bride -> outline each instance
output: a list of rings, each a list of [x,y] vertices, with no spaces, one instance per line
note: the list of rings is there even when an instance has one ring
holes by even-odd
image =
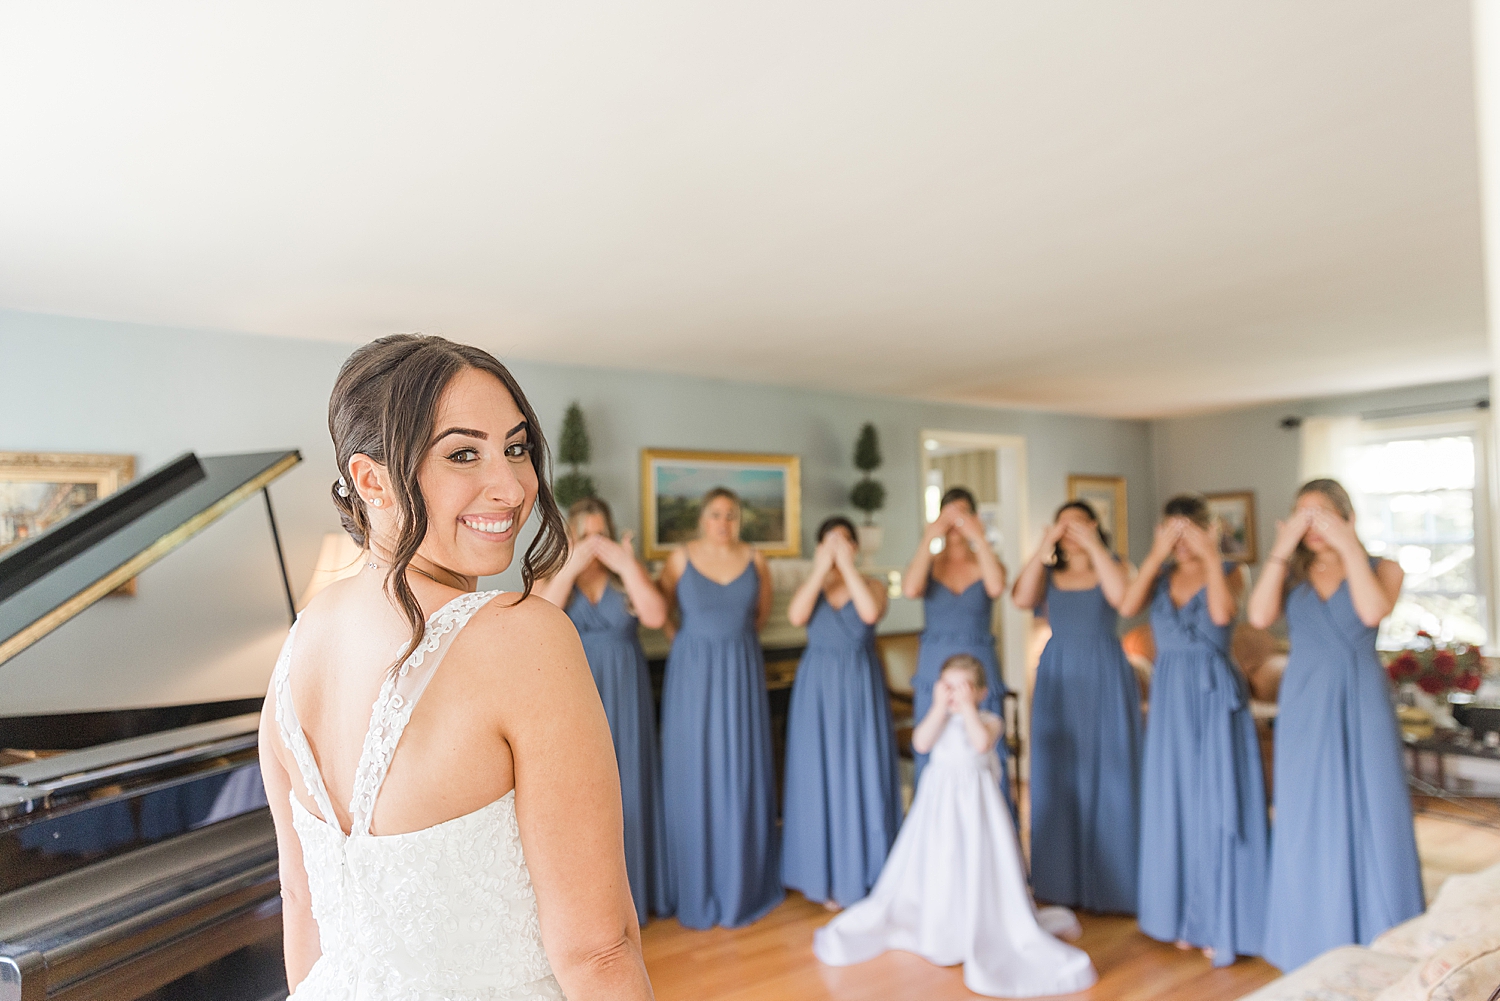
[[[543,475],[547,450],[534,413],[511,374],[487,352],[436,338],[400,334],[360,347],[342,367],[330,402],[329,421],[340,475],[333,494],[346,529],[365,548],[362,572],[322,591],[293,625],[275,669],[261,720],[260,754],[279,844],[287,975],[295,1001],[482,1001],[651,997],[624,860],[620,795],[610,733],[577,633],[555,605],[528,597],[534,581],[554,571],[564,552],[563,524]],[[506,569],[534,505],[541,524],[522,561],[525,590],[519,595],[476,591],[477,579]]]

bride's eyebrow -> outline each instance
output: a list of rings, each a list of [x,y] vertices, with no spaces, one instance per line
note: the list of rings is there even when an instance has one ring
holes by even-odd
[[[521,432],[529,432],[529,425],[527,421],[523,420],[512,428],[506,433],[505,438],[508,439]]]
[[[438,434],[433,440],[434,446],[444,438],[451,435],[459,435],[473,437],[482,440],[488,440],[488,434],[482,431],[470,428],[456,427],[451,427]]]

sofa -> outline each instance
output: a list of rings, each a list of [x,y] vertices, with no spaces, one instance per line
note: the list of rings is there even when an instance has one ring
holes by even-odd
[[[1500,993],[1500,864],[1476,874],[1453,876],[1446,881],[1426,913],[1385,932],[1368,947],[1348,946],[1332,950],[1247,996],[1241,1001],[1488,1001]]]

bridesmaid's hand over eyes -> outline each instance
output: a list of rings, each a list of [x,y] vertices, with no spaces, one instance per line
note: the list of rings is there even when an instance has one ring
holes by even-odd
[[[842,569],[848,569],[854,567],[855,551],[854,547],[842,531],[836,531],[829,534],[829,540],[832,544],[832,552],[834,564]]]
[[[1353,522],[1324,512],[1315,512],[1312,517],[1312,526],[1328,543],[1334,550],[1347,559],[1359,559],[1364,557],[1363,548],[1357,536]]]
[[[1192,552],[1200,559],[1206,562],[1219,560],[1220,555],[1217,531],[1212,529],[1206,530],[1191,522],[1183,520],[1182,537]]]
[[[1159,523],[1155,529],[1150,557],[1164,562],[1172,553],[1176,544],[1183,532],[1183,519],[1174,516],[1166,519]]]
[[[821,578],[827,575],[833,568],[836,562],[834,549],[835,539],[840,533],[831,531],[815,548],[813,563],[812,574]]]
[[[1285,521],[1278,520],[1276,538],[1269,557],[1284,561],[1290,558],[1312,523],[1312,514],[1306,507],[1293,512]]]
[[[588,541],[594,542],[594,554],[601,564],[618,575],[624,574],[634,562],[634,553],[629,544],[630,534],[626,533],[621,542],[616,542],[601,535],[591,536]]]
[[[577,573],[587,568],[592,561],[597,558],[599,536],[592,535],[571,542],[567,562]]]

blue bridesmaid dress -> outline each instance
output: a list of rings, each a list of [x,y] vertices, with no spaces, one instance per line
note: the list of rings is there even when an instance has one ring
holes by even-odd
[[[1424,897],[1397,724],[1386,677],[1375,650],[1376,628],[1364,625],[1354,609],[1346,579],[1325,603],[1309,581],[1301,583],[1287,596],[1285,612],[1292,647],[1281,685],[1275,729],[1275,819],[1272,840],[1264,958],[1285,972],[1334,947],[1350,944],[1368,945],[1381,932],[1424,911]]]
[[[796,672],[787,723],[784,791],[782,882],[812,900],[848,906],[864,898],[876,882],[901,823],[901,801],[893,727],[883,668],[875,647],[875,628],[862,620],[852,600],[836,610],[820,594],[807,627],[807,646]]]
[[[668,913],[661,889],[664,863],[662,796],[655,714],[647,661],[639,639],[637,619],[627,605],[625,594],[613,587],[606,587],[597,605],[575,588],[565,611],[578,630],[610,726],[620,778],[627,873],[639,920],[644,925],[651,910],[662,916]]]
[[[1214,950],[1214,966],[1230,966],[1238,955],[1258,955],[1263,941],[1268,857],[1268,822],[1258,739],[1249,707],[1247,682],[1229,658],[1233,622],[1220,627],[1211,620],[1206,586],[1179,608],[1170,594],[1171,566],[1159,573],[1150,612],[1156,650],[1146,731],[1142,786],[1139,924],[1143,932],[1163,942],[1185,941]]]
[[[676,589],[682,623],[667,660],[661,708],[661,737],[666,844],[667,907],[688,928],[737,927],[757,920],[782,901],[768,698],[764,663],[755,623],[760,590],[753,560],[735,581],[721,585],[703,576],[689,560]]]
[[[1085,590],[1061,590],[1054,585],[1048,571],[1044,611],[1053,632],[1039,661],[1032,707],[1031,807],[1032,837],[1031,882],[1037,898],[1047,902],[1099,912],[1134,913],[1137,905],[1139,850],[1139,806],[1142,720],[1138,685],[1117,634],[1118,615],[1098,586]]]
[[[943,663],[951,656],[962,653],[976,657],[985,668],[988,692],[978,708],[1003,716],[1002,700],[1006,690],[1002,680],[991,625],[993,603],[984,588],[983,580],[977,580],[959,594],[934,579],[929,578],[924,598],[924,628],[920,638],[917,670],[913,678],[914,718],[917,723],[924,719],[931,706],[933,688],[940,676]],[[1014,813],[1008,782],[1008,771],[1005,766],[1006,746],[1003,739],[996,747],[1001,759],[1001,788]],[[929,755],[914,752],[916,777],[919,781]]]

